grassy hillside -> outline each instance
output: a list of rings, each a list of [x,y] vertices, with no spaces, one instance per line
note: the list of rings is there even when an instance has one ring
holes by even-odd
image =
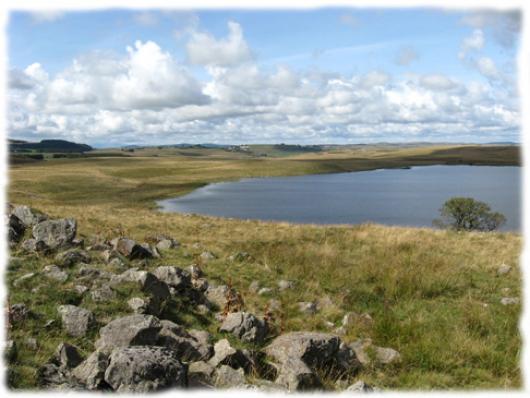
[[[385,367],[366,367],[358,377],[381,388],[400,389],[425,389],[518,388],[522,384],[519,363],[521,340],[518,328],[520,305],[504,306],[499,303],[502,296],[521,297],[521,273],[518,265],[522,244],[521,236],[513,233],[460,233],[427,229],[363,225],[350,227],[299,225],[160,213],[153,209],[155,200],[184,193],[209,182],[253,176],[317,173],[439,163],[458,164],[519,164],[518,150],[508,147],[431,147],[427,148],[345,150],[297,155],[286,158],[243,159],[233,155],[174,156],[114,158],[60,159],[10,167],[9,200],[14,203],[27,204],[56,217],[75,217],[78,221],[81,235],[87,237],[97,233],[110,239],[121,234],[143,241],[155,234],[167,234],[182,242],[181,247],[143,265],[148,270],[164,263],[184,267],[200,261],[199,254],[206,250],[213,252],[218,258],[201,265],[209,280],[232,283],[242,295],[247,310],[260,315],[264,313],[271,298],[279,300],[282,308],[274,314],[277,332],[296,330],[333,330],[347,311],[371,314],[374,326],[354,326],[347,329],[343,339],[348,342],[367,336],[380,346],[394,347],[402,354],[401,363]],[[48,281],[40,279],[13,289],[11,281],[53,262],[53,258],[35,256],[23,261],[11,261],[7,273],[10,303],[21,302],[52,319],[57,318],[54,307],[72,295],[72,282],[51,285]],[[14,367],[18,386],[34,386],[36,367],[47,360],[60,341],[71,341],[90,353],[93,338],[75,341],[65,336],[59,326],[44,330],[41,319],[28,321],[20,330],[13,331],[17,340],[35,336],[42,344],[36,353],[21,344],[19,359]],[[127,310],[121,302],[102,307],[85,298],[82,305],[95,311],[99,321],[106,321]],[[200,325],[218,337],[217,323],[180,310],[179,321],[187,327]],[[296,281],[293,289],[261,295],[250,292],[250,284],[257,280],[260,286],[274,288],[280,279]],[[295,304],[300,301],[318,301],[328,297],[328,305],[314,315],[301,314]],[[245,251],[253,257],[250,261],[230,262],[228,256]],[[503,263],[513,266],[511,273],[499,276],[496,269]]]

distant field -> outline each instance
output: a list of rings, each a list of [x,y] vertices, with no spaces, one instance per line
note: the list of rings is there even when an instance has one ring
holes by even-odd
[[[403,362],[384,368],[368,367],[358,376],[370,384],[389,389],[514,389],[522,385],[519,363],[522,344],[518,327],[521,305],[503,306],[499,301],[502,296],[521,297],[521,272],[518,264],[522,246],[522,236],[514,233],[461,233],[423,228],[405,228],[374,225],[342,226],[321,226],[224,219],[212,217],[161,213],[155,210],[155,200],[183,194],[207,183],[245,177],[296,175],[436,164],[520,165],[519,148],[514,146],[431,146],[412,148],[378,147],[350,148],[275,157],[258,157],[216,149],[148,149],[136,151],[127,157],[96,157],[73,159],[54,159],[10,166],[8,195],[10,202],[29,205],[56,217],[75,217],[82,237],[97,233],[110,239],[121,234],[142,241],[155,234],[167,234],[182,242],[182,248],[144,266],[150,270],[163,263],[185,267],[195,261],[203,250],[211,250],[218,258],[202,266],[210,280],[231,283],[242,294],[248,311],[262,315],[270,298],[280,299],[282,308],[275,321],[278,330],[330,330],[327,321],[338,327],[345,311],[367,312],[375,319],[372,327],[355,326],[347,330],[343,340],[350,342],[368,336],[378,345],[396,348],[401,353]],[[15,386],[34,387],[37,367],[48,359],[59,342],[67,339],[60,327],[47,332],[37,320],[14,332],[17,341],[33,335],[43,342],[37,354],[21,345],[20,359],[14,367]],[[71,295],[72,281],[57,287],[38,279],[39,292],[9,288],[9,302],[24,302],[37,311],[57,318],[54,301]],[[50,263],[51,259],[36,256],[29,261],[13,263],[7,270],[7,282]],[[262,286],[274,287],[279,279],[296,280],[295,288],[278,294],[259,296],[249,290],[253,280]],[[86,299],[82,304],[95,312],[98,318],[105,321],[128,310],[124,303],[116,303],[103,308]],[[314,315],[304,315],[297,310],[296,302],[318,300],[327,296],[333,304]],[[217,324],[213,319],[201,320],[184,313],[179,315],[181,323],[187,327],[201,325],[218,338]],[[227,257],[241,251],[249,252],[254,260],[243,264],[227,262]],[[91,340],[80,339],[72,341],[88,353],[93,349]],[[513,271],[501,277],[495,272],[502,263],[512,265]]]

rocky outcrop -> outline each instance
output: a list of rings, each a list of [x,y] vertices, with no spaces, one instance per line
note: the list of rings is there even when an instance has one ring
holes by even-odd
[[[186,387],[187,383],[186,367],[180,362],[177,353],[170,349],[162,347],[144,346],[138,346],[134,347],[125,347],[115,348],[110,355],[109,360],[109,364],[105,372],[105,380],[115,391],[124,392],[139,392],[143,393],[165,389],[171,387]]]
[[[84,387],[89,390],[102,390],[110,388],[105,380],[105,371],[108,365],[108,355],[100,351],[94,351],[91,355],[72,371],[72,377]]]
[[[207,360],[213,355],[213,349],[210,343],[209,344],[210,337],[208,333],[203,331],[187,331],[182,327],[168,320],[162,320],[161,322],[162,328],[158,334],[157,345],[170,348],[177,353],[179,358],[183,361],[196,361]]]
[[[191,279],[189,273],[177,267],[173,266],[160,266],[154,270],[153,274],[160,280],[166,283],[168,286],[178,290],[181,290],[190,287],[191,283]]]
[[[56,255],[55,259],[55,263],[59,266],[64,268],[65,267],[71,267],[76,264],[81,263],[88,263],[92,260],[89,255],[86,251],[80,249],[74,248],[76,249],[71,249],[60,253]]]
[[[153,252],[149,248],[139,244],[135,241],[131,239],[125,238],[116,238],[111,242],[114,250],[131,260],[149,258],[153,257]]]
[[[11,214],[16,216],[22,223],[26,228],[32,227],[40,222],[45,221],[49,217],[46,215],[31,209],[30,207],[23,205],[18,206],[14,206],[12,210],[11,209]]]

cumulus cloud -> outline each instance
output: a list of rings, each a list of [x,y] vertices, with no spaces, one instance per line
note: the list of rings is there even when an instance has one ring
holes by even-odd
[[[201,65],[230,66],[237,65],[252,59],[252,54],[250,48],[244,38],[241,26],[237,22],[229,21],[228,26],[229,33],[226,38],[218,39],[213,36],[209,33],[196,31],[191,33],[191,37],[186,47],[188,57],[191,63]]]
[[[507,48],[512,48],[521,29],[521,13],[517,10],[505,12],[497,11],[481,11],[472,13],[462,18],[462,23],[477,29],[485,29],[489,30],[496,41],[503,46]]]
[[[180,63],[168,52],[152,41],[133,43],[123,54],[93,53],[76,58],[69,67],[55,74],[49,74],[42,65],[35,63],[22,70],[11,70],[9,78],[9,128],[11,136],[28,137],[59,137],[109,145],[191,142],[247,143],[254,142],[301,142],[305,143],[370,142],[393,139],[404,141],[438,139],[458,141],[463,137],[475,137],[485,140],[494,140],[496,134],[515,134],[519,126],[518,103],[507,86],[490,83],[501,74],[492,59],[482,56],[476,56],[476,67],[489,81],[462,81],[443,74],[408,75],[402,78],[377,70],[361,74],[346,75],[315,70],[297,71],[287,66],[261,67],[250,59],[250,51],[238,24],[231,23],[228,37],[217,39],[208,34],[194,32],[190,37],[188,57],[205,66],[206,77],[201,80],[195,79],[189,67]],[[213,44],[208,55],[193,53],[201,40]],[[476,37],[465,46],[476,49],[482,46]]]
[[[459,59],[465,59],[468,55],[470,51],[477,50],[481,50],[484,46],[485,41],[483,31],[480,29],[475,29],[470,36],[466,37],[462,42],[461,47],[459,54]]]
[[[43,10],[39,11],[35,11],[30,13],[32,19],[34,23],[45,23],[54,22],[62,18],[63,17],[65,13],[63,11],[53,10]]]

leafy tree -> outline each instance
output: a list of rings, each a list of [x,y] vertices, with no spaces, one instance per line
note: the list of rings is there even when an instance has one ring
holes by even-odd
[[[465,230],[492,231],[500,227],[506,220],[504,215],[497,212],[493,212],[488,204],[471,198],[461,197],[453,197],[445,202],[440,211],[441,219],[435,219],[432,223],[436,226],[458,230]]]

